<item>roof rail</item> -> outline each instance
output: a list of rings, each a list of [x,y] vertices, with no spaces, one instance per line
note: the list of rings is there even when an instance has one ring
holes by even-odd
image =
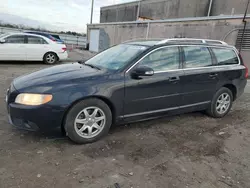
[[[159,42],[158,44],[165,44],[165,43],[178,41],[181,42],[181,41],[184,42],[196,42],[203,43],[207,44],[206,43],[218,44],[225,45],[229,45],[226,42],[218,40],[204,39],[188,38],[171,38],[169,39],[165,39]]]
[[[146,41],[159,40],[160,43],[162,41],[166,39],[162,38],[146,38],[148,39],[144,38],[135,38],[137,39],[133,39],[122,42],[122,44],[130,42],[135,42],[139,41],[137,42]]]

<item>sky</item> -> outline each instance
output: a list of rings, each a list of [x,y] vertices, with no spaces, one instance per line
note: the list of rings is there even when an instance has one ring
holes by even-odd
[[[69,30],[79,32],[81,33],[86,32],[86,24],[90,22],[91,0],[0,0],[0,20],[5,22],[9,20],[16,22],[18,22],[14,24],[24,23],[32,26],[36,20],[42,27],[47,29],[67,31]],[[94,8],[93,23],[99,23],[100,17],[100,7],[105,6],[116,4],[130,2],[134,0],[94,0]],[[8,18],[11,17],[11,19]]]

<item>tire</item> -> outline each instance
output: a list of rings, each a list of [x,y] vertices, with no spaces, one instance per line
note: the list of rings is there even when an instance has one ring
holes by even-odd
[[[74,105],[69,111],[66,117],[64,128],[65,128],[66,135],[74,142],[78,144],[83,144],[95,142],[104,136],[108,134],[110,128],[112,123],[112,115],[111,111],[109,107],[106,103],[101,100],[97,99],[88,99],[81,101]],[[94,112],[96,112],[96,116],[93,116]],[[102,118],[104,117],[105,119]]]
[[[54,64],[58,61],[58,57],[57,54],[56,54],[53,52],[49,52],[45,54],[43,60],[44,63],[47,64]]]
[[[209,108],[207,110],[208,115],[215,118],[221,118],[227,115],[229,112],[232,106],[233,100],[233,96],[232,91],[227,88],[223,87],[220,89],[219,89],[213,97],[212,101]],[[225,102],[222,102],[223,101]]]

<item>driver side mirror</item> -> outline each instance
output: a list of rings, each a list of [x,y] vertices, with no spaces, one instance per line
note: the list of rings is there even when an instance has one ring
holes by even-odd
[[[0,39],[0,43],[2,44],[6,42],[5,39]]]
[[[141,76],[153,76],[154,74],[154,70],[151,68],[146,66],[142,66],[140,67],[139,67],[132,71],[131,76],[137,78]]]

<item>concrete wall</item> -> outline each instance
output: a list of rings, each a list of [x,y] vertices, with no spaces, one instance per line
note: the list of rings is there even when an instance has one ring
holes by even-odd
[[[100,50],[103,50],[109,47],[122,42],[133,39],[140,38],[167,38],[180,37],[201,38],[216,39],[221,40],[225,37],[228,32],[233,30],[236,28],[242,28],[242,18],[240,19],[224,19],[208,20],[180,21],[174,21],[156,22],[152,22],[148,24],[147,22],[134,23],[106,24],[100,24],[88,25],[88,29],[101,29],[101,36],[100,43],[102,44]],[[238,32],[234,31],[226,38],[226,42],[230,44],[235,45]]]
[[[215,16],[223,14],[224,15],[228,15],[235,14],[233,15],[240,14],[244,14],[244,13],[246,9],[247,1],[249,0],[213,0],[212,15]]]
[[[214,16],[211,20],[206,19],[185,21],[181,21],[181,19],[178,21],[169,20],[171,21],[153,22],[149,23],[145,22],[135,23],[135,22],[120,24],[117,23],[113,24],[102,24],[88,25],[88,35],[90,29],[100,29],[100,33],[99,50],[101,51],[106,49],[112,46],[129,40],[143,38],[164,38],[183,37],[211,39],[223,40],[231,45],[235,45],[238,33],[238,29],[243,28],[242,18],[237,18],[217,19],[216,20]],[[242,51],[242,55],[246,64],[250,67],[250,54],[248,50]],[[250,24],[246,27],[250,29]],[[250,19],[247,20],[249,23]]]
[[[140,8],[140,16],[151,18],[154,20],[160,20],[173,18],[196,17],[200,17],[207,16],[210,0],[142,0]],[[137,14],[139,1],[135,1],[135,2],[105,7],[101,7],[101,12],[100,23],[116,22],[133,21],[137,20]],[[211,12],[210,16],[215,16],[223,14],[223,15],[240,14],[244,14],[246,8],[247,0],[213,0]]]

